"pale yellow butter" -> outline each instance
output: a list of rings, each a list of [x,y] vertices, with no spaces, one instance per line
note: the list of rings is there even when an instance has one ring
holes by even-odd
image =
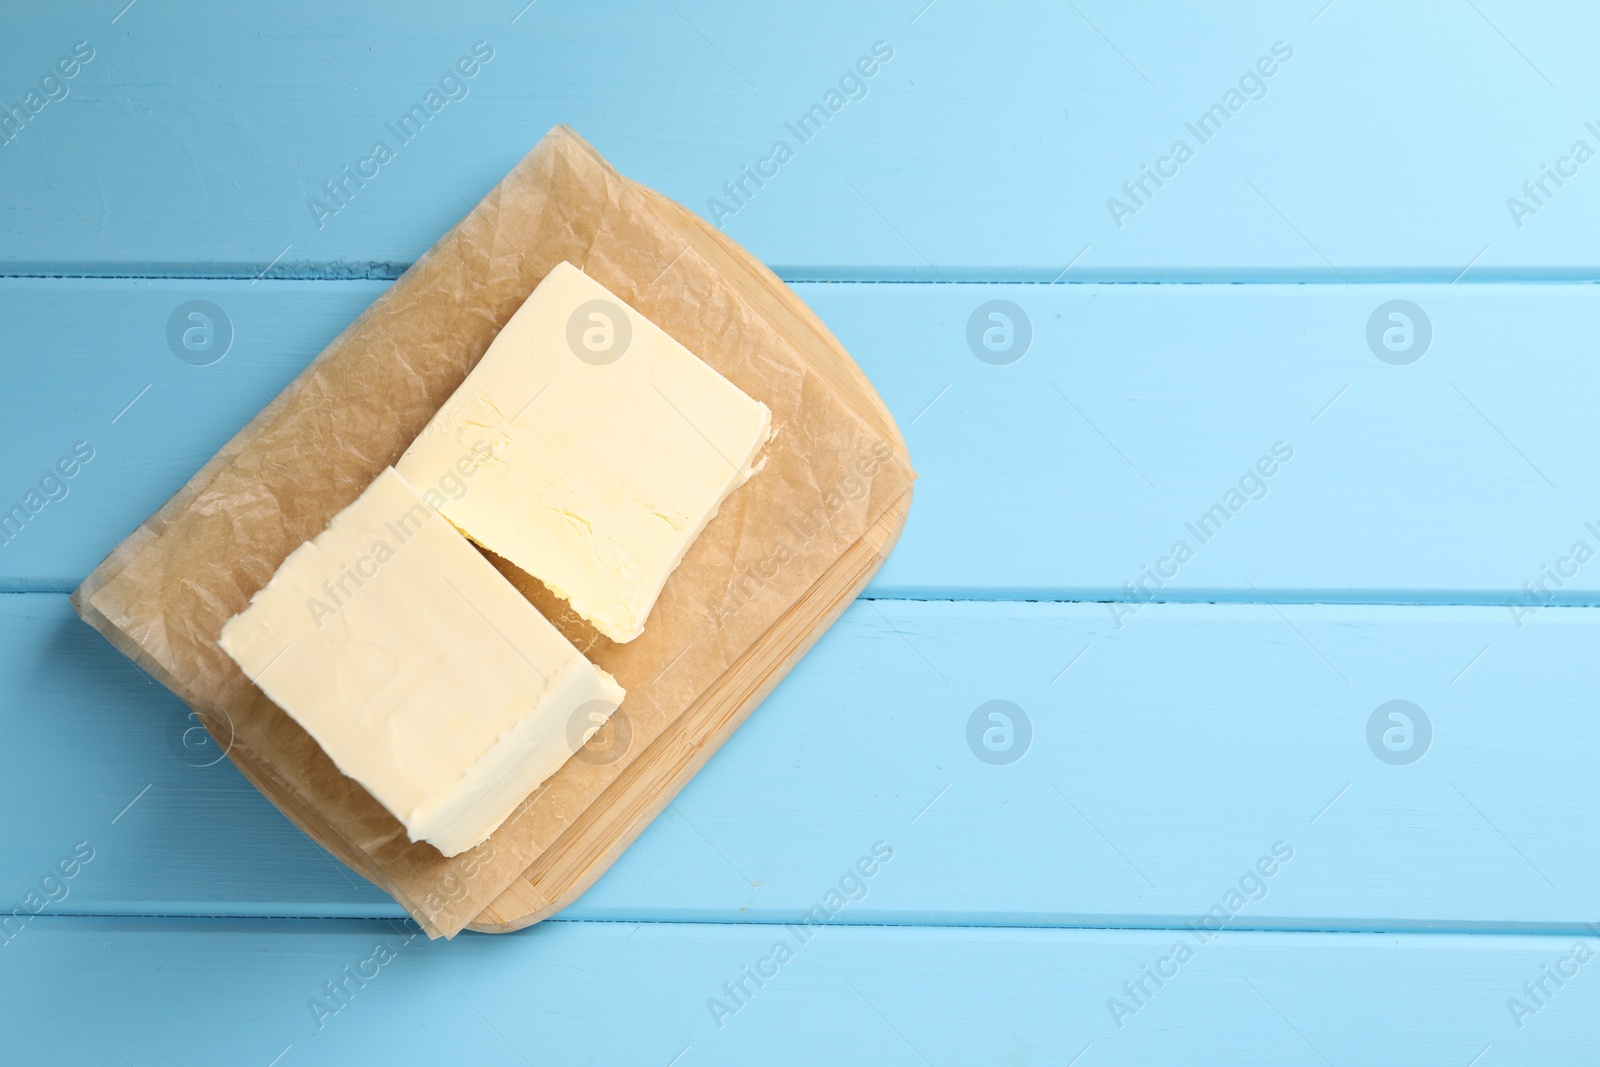
[[[771,434],[771,412],[597,282],[564,261],[551,272],[504,327],[474,370],[402,457],[396,467],[413,485],[437,485],[465,453],[487,442],[494,458],[475,472],[468,491],[441,504],[444,515],[468,536],[538,578],[604,634],[622,643],[638,637],[667,579],[726,499],[755,472],[757,455]]]
[[[594,666],[396,472],[389,468],[318,536],[295,550],[245,610],[224,625],[219,644],[268,696],[308,731],[343,773],[356,780],[404,824],[411,839],[429,841],[448,857],[482,843],[539,785],[565,763],[622,701],[625,692],[608,673]],[[465,452],[467,469],[486,461],[484,454]],[[484,490],[473,478],[467,496]]]

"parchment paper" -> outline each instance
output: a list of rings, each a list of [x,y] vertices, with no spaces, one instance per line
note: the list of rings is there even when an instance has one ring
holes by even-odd
[[[155,514],[119,545],[72,596],[82,616],[193,708],[242,772],[295,822],[398,900],[431,937],[453,936],[490,903],[872,523],[908,488],[915,474],[732,284],[676,235],[639,187],[624,179],[570,129],[557,127]],[[563,632],[628,690],[627,699],[597,740],[600,757],[571,759],[480,847],[448,860],[427,843],[410,843],[401,825],[356,782],[343,776],[308,734],[260,692],[215,643],[224,621],[241,610],[293,549],[316,534],[402,452],[474,366],[502,326],[549,270],[564,258],[581,267],[774,412],[776,435],[766,448],[767,467],[731,496],[665,587],[641,638],[622,646],[608,641],[529,576],[491,554],[491,559]]]

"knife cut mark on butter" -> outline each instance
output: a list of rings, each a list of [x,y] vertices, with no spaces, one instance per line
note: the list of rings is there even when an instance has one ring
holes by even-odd
[[[756,457],[771,435],[771,413],[647,319],[569,263],[558,264],[507,323],[470,375],[396,464],[399,472],[415,485],[436,483],[480,435],[492,438],[494,462],[478,469],[473,493],[441,504],[442,513],[465,535],[535,577],[609,638],[623,643],[638,637],[666,581],[729,495],[759,469]],[[536,399],[540,417],[519,421]]]

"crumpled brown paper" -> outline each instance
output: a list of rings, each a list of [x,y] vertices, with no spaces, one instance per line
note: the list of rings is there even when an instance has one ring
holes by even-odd
[[[502,893],[663,729],[701,695],[912,483],[911,469],[839,386],[806,362],[777,326],[786,312],[752,297],[748,276],[736,285],[731,261],[713,263],[682,239],[682,210],[623,178],[571,130],[559,126],[158,511],[112,552],[72,597],[84,618],[194,709],[242,772],[299,826],[398,900],[431,937],[453,936]],[[314,535],[397,458],[477,362],[503,325],[550,269],[565,258],[585,270],[771,410],[776,431],[764,470],[731,496],[669,581],[639,640],[613,645],[530,577],[499,558],[490,558],[563,632],[629,691],[620,710],[632,738],[599,737],[621,756],[570,760],[480,847],[447,860],[429,844],[409,842],[402,826],[356,782],[344,776],[304,730],[256,689],[216,644],[223,622],[241,610],[293,549]]]

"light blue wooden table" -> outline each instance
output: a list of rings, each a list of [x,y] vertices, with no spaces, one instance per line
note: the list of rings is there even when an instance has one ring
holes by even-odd
[[[21,1064],[1080,1064],[1592,1064],[1600,993],[1600,773],[1600,471],[1594,433],[1600,312],[1600,14],[1591,5],[1475,0],[1181,4],[904,2],[770,7],[696,1],[391,3],[359,15],[305,1],[12,3],[0,18],[0,509],[37,503],[0,548],[0,897],[21,911],[0,937],[0,1060]],[[415,938],[395,904],[310,843],[190,733],[182,707],[73,616],[63,596],[546,132],[570,122],[622,170],[722,224],[809,300],[870,375],[904,429],[922,481],[900,549],[838,625],[594,889],[558,918],[514,937]],[[169,324],[188,301],[216,304],[217,334],[169,344]],[[833,892],[843,909],[804,941],[786,926]]]

